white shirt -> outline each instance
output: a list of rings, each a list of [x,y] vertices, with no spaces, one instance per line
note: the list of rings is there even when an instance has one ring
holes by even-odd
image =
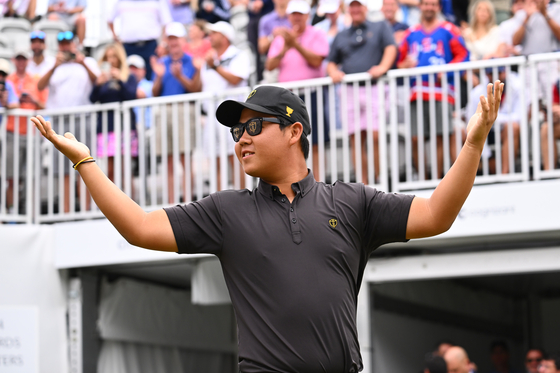
[[[509,46],[513,46],[513,35],[518,31],[522,24],[524,20],[524,12],[517,11],[514,16],[509,19],[502,22],[499,26],[501,42],[502,42]],[[514,47],[520,55],[522,49],[521,45],[519,45]]]
[[[157,39],[161,36],[163,27],[172,21],[167,0],[120,0],[116,2],[108,21],[113,24],[116,18],[120,18],[120,33],[119,37],[123,43],[132,43],[142,41]]]
[[[236,76],[242,78],[241,82],[236,85],[232,85],[225,79],[214,69],[208,68],[206,64],[202,66],[201,70],[202,92],[209,92],[220,93],[233,88],[247,86],[247,81],[251,72],[251,64],[248,54],[234,46],[230,45],[226,51],[219,58],[220,66]],[[216,156],[215,152],[212,152],[210,144],[211,140],[210,127],[212,127],[215,135],[215,143],[219,144],[220,131],[225,133],[227,148],[227,154],[230,155],[234,152],[234,143],[228,128],[218,123],[217,120],[213,119],[215,110],[222,101],[228,99],[241,100],[245,97],[223,97],[221,101],[215,103],[217,107],[211,109],[208,102],[203,102],[203,107],[208,115],[209,119],[207,124],[204,128],[203,137],[204,147],[206,155],[211,156]],[[215,150],[218,153],[218,144]]]
[[[31,75],[39,77],[39,78],[43,76],[51,69],[55,62],[55,57],[45,54],[43,60],[40,64],[36,64],[33,59],[29,59],[26,71],[28,73]]]
[[[46,105],[47,109],[65,108],[92,104],[88,98],[93,88],[93,84],[89,77],[88,73],[83,65],[73,62],[62,64],[56,68],[48,83],[49,93]],[[84,61],[87,66],[95,75],[99,75],[100,71],[97,62],[92,57],[86,57]],[[50,67],[51,69],[54,65],[54,62]]]
[[[479,39],[475,40],[474,38],[474,34],[470,28],[465,32],[465,36],[466,46],[470,53],[470,59],[471,61],[483,59],[483,57],[489,54],[496,52],[501,42],[500,32],[498,26],[495,26],[490,29],[486,35]]]

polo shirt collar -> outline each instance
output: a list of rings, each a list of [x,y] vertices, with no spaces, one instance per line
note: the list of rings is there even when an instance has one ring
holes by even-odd
[[[364,22],[356,26],[355,26],[352,24],[351,23],[350,29],[353,31],[358,29],[362,29],[363,30],[367,28],[367,20],[364,21]]]
[[[298,182],[292,184],[292,188],[296,193],[300,192],[301,196],[303,197],[309,193],[315,185],[316,183],[315,179],[311,170],[308,169],[308,175],[303,179]],[[269,198],[273,200],[275,196],[279,196],[283,194],[277,186],[272,185],[261,179],[259,181],[258,189],[260,193]]]

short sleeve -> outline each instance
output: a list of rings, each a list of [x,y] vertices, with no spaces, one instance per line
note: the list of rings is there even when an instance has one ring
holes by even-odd
[[[244,80],[248,79],[250,75],[250,62],[249,57],[245,51],[240,50],[237,54],[232,60],[229,69],[232,74]]]
[[[339,47],[340,41],[342,37],[341,33],[339,32],[335,37],[331,45],[331,47],[328,56],[328,61],[332,62],[336,64],[340,64],[342,62],[341,59],[339,51]]]
[[[365,203],[365,223],[363,233],[363,239],[364,247],[369,253],[381,245],[392,242],[406,242],[406,229],[410,207],[414,196],[394,193],[385,193],[369,187],[364,187]]]
[[[268,22],[268,17],[264,16],[266,17],[262,17],[259,21],[258,28],[258,36],[259,38],[263,37],[267,37],[270,34],[268,25],[267,20]]]
[[[16,104],[19,103],[19,99],[17,95],[13,86],[12,82],[8,81],[6,81],[6,89],[8,92],[8,99],[7,101],[8,105]]]
[[[314,35],[313,42],[311,46],[311,50],[316,54],[323,57],[327,57],[329,53],[329,45],[328,41],[327,36],[323,31],[315,28],[314,31]]]
[[[176,240],[179,253],[206,253],[218,255],[221,253],[223,237],[222,225],[222,221],[220,216],[218,199],[211,195],[199,201],[184,205],[179,205],[164,209],[168,216]]]
[[[381,26],[381,31],[383,43],[384,48],[390,45],[396,45],[394,38],[393,32],[391,28],[387,22],[378,22]]]

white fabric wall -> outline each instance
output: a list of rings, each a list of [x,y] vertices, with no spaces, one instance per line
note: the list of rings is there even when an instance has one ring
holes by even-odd
[[[99,359],[98,373],[194,372],[220,373],[233,371],[236,348],[236,338],[233,313],[231,305],[208,306],[198,306],[191,303],[191,294],[187,291],[173,289],[128,279],[121,279],[112,283],[106,280],[102,283],[98,325],[103,343]]]
[[[66,285],[65,272],[59,272],[54,265],[54,231],[52,226],[18,225],[0,225],[0,306],[33,306],[38,308],[39,319],[39,373],[63,373],[68,371],[68,360],[66,314]]]
[[[196,265],[191,276],[192,300],[193,304],[208,305],[227,304],[231,304],[231,302],[223,274],[220,262],[217,258],[207,258],[209,259],[200,260]]]

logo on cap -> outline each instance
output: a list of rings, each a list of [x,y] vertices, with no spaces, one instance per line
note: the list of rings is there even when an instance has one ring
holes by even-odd
[[[286,106],[286,114],[289,118],[290,117],[294,110],[288,106]]]
[[[329,225],[333,228],[335,228],[337,225],[337,219],[330,219],[329,221]]]
[[[248,95],[247,99],[251,99],[249,98],[253,97],[257,90],[256,89],[254,90]]]

